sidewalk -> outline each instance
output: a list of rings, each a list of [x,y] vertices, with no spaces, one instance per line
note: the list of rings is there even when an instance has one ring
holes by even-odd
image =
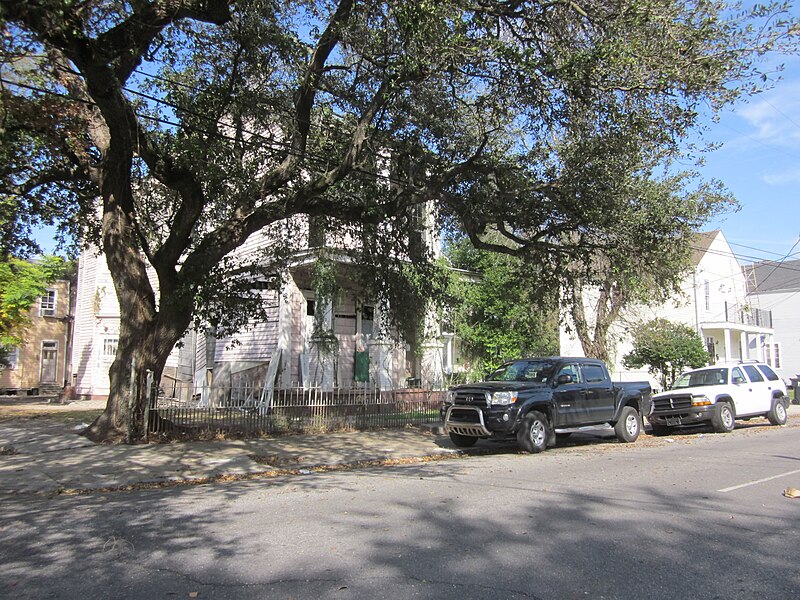
[[[201,482],[221,479],[276,475],[308,474],[316,468],[335,468],[358,463],[412,460],[459,454],[448,438],[434,430],[405,429],[308,435],[294,435],[264,439],[119,446],[97,445],[78,435],[83,426],[69,426],[53,420],[22,418],[0,422],[0,496],[14,494],[78,493],[93,490],[108,490],[184,482]],[[791,420],[800,420],[800,405],[790,405],[788,412]]]
[[[410,429],[286,436],[264,439],[117,446],[97,445],[78,435],[83,426],[69,426],[45,419],[14,419],[0,422],[0,496],[11,494],[42,494],[125,488],[137,485],[152,485],[255,476],[262,474],[303,474],[320,467],[333,468],[366,461],[403,460],[453,454],[457,452],[447,437],[415,429]]]

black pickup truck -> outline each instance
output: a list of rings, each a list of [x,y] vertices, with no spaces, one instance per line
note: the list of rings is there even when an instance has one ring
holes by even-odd
[[[516,360],[504,364],[480,383],[460,385],[449,389],[441,412],[445,428],[454,444],[460,447],[470,447],[483,438],[506,439],[515,437],[522,448],[530,452],[540,452],[555,444],[557,434],[568,434],[579,428],[607,423],[613,426],[618,440],[631,443],[637,439],[642,427],[642,418],[652,411],[651,388],[648,382],[612,383],[607,369],[602,361],[587,358],[547,357]]]

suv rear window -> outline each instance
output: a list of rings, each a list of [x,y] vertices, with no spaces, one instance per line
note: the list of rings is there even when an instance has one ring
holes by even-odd
[[[758,370],[754,366],[748,365],[744,365],[743,368],[747,374],[751,382],[760,382],[764,381],[764,378]]]
[[[768,380],[772,381],[776,381],[780,379],[778,375],[768,366],[763,364],[756,365],[760,371],[766,376]]]

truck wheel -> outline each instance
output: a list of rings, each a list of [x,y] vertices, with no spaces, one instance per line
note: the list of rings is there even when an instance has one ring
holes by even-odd
[[[651,422],[651,434],[654,436],[662,436],[670,434],[671,430],[669,427]]]
[[[641,428],[641,419],[638,413],[633,407],[625,406],[621,412],[620,419],[615,423],[614,428],[617,439],[622,442],[629,443],[636,441],[639,435]]]
[[[454,445],[458,447],[463,448],[471,447],[475,445],[479,438],[471,436],[462,435],[457,433],[451,432],[449,436]]]
[[[767,418],[772,425],[780,426],[785,424],[787,421],[787,413],[783,398],[774,398],[771,409],[767,414]]]
[[[711,420],[712,427],[716,433],[726,433],[731,432],[734,428],[734,421],[735,419],[730,404],[726,402],[721,402],[716,405],[716,410]]]
[[[517,440],[522,449],[531,453],[538,453],[543,451],[547,448],[548,430],[549,427],[547,419],[542,413],[535,411],[531,411],[524,419],[520,428],[517,434]]]

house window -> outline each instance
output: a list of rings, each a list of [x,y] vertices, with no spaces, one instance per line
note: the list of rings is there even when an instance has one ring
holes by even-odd
[[[12,348],[5,348],[6,353],[5,356],[5,360],[8,365],[0,364],[0,369],[6,368],[11,369],[17,369],[19,360],[19,349],[16,347]]]
[[[781,368],[781,343],[765,343],[765,362],[770,366],[777,369]]]
[[[361,307],[361,331],[364,335],[371,336],[374,330],[374,307],[372,306],[365,305]]]
[[[118,346],[118,338],[114,337],[109,337],[103,339],[103,360],[113,360],[116,355]]]
[[[704,280],[704,294],[705,310],[710,310],[710,284],[709,280]]]
[[[53,317],[56,313],[57,292],[53,289],[47,289],[44,294],[40,299],[40,305],[39,316],[48,317]]]

